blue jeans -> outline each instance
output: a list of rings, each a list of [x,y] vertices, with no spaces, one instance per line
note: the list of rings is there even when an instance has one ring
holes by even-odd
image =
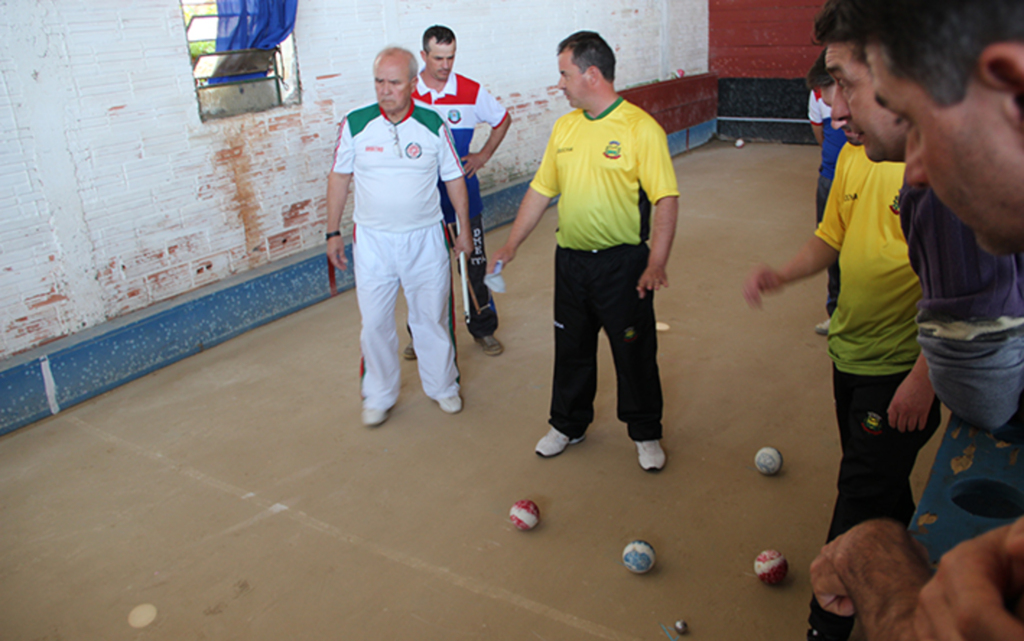
[[[928,363],[930,378],[937,397],[957,416],[971,425],[990,431],[1005,425],[1018,411],[1021,395],[1024,390],[1024,336],[1015,336],[989,341],[981,340],[969,341],[945,339],[919,335],[918,339]]]

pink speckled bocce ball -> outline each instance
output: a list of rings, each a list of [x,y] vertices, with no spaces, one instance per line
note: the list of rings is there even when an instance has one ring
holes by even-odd
[[[785,557],[779,552],[775,550],[765,550],[756,557],[754,565],[755,571],[759,579],[763,582],[769,585],[775,585],[781,582],[786,576],[788,572],[788,563]]]
[[[532,500],[520,500],[515,503],[510,511],[510,519],[517,529],[522,530],[530,530],[538,524],[539,520],[539,508]]]

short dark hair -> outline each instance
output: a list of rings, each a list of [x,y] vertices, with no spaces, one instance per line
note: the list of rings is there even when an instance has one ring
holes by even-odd
[[[567,50],[572,51],[572,62],[582,73],[592,66],[597,67],[605,80],[613,83],[615,75],[615,56],[612,50],[605,40],[597,32],[587,31],[578,31],[561,41],[558,46],[558,55]]]
[[[890,73],[920,85],[938,104],[947,106],[960,102],[966,94],[967,87],[980,55],[987,46],[1000,42],[1024,42],[1024,1],[1013,0],[841,0],[847,7],[840,16],[840,22],[859,21],[867,41],[881,44]]]
[[[825,62],[825,56],[826,50],[823,49],[812,66],[809,70],[805,78],[805,82],[808,89],[812,90],[831,86],[835,82],[831,75],[828,73]]]
[[[850,3],[845,0],[827,0],[815,18],[813,40],[816,45],[847,44],[852,46],[854,58],[862,62],[866,62],[864,46],[867,38],[867,33],[862,22],[850,18],[848,14]]]
[[[423,52],[429,52],[429,41],[433,39],[438,44],[447,44],[455,42],[455,34],[450,28],[440,25],[434,25],[425,30],[422,39]]]

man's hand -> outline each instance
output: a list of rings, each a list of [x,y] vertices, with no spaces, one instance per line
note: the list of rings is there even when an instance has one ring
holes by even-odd
[[[489,258],[486,273],[490,274],[494,272],[495,266],[498,261],[501,261],[505,268],[514,258],[516,254],[516,250],[507,244],[499,248],[496,252],[492,252]]]
[[[453,250],[457,256],[460,253],[465,253],[467,257],[471,255],[473,251],[473,244],[468,226],[468,224],[455,239],[453,246]]]
[[[928,376],[927,364],[922,353],[912,370],[897,389],[888,409],[888,421],[890,426],[902,432],[923,430],[926,426],[935,395]]]
[[[327,231],[340,230],[341,220],[348,195],[352,174],[337,173],[332,171],[328,177],[327,200]],[[347,269],[347,260],[345,256],[343,239],[339,236],[333,236],[327,240],[326,252],[330,262],[335,268],[343,270]]]
[[[918,594],[930,577],[929,566],[924,548],[910,536],[903,524],[887,519],[877,519],[860,524],[826,545],[811,566],[811,585],[818,603],[829,612],[844,616],[857,615],[868,639],[889,641],[913,639],[913,627]]]
[[[1021,598],[1024,593],[1024,517],[1011,525],[1002,527],[960,544],[942,557],[935,575],[920,592],[915,622],[918,639],[925,641],[999,640],[1003,641],[1024,639]]]
[[[835,564],[835,549],[837,545],[841,545],[845,542],[838,539],[823,547],[818,557],[813,561],[810,569],[812,586],[816,600],[823,609],[839,616],[853,616],[856,612],[855,606]]]
[[[460,159],[463,164],[464,173],[466,178],[472,177],[487,163],[503,140],[511,124],[512,116],[506,113],[501,123],[496,127],[492,129],[484,145],[479,152],[469,153]]]
[[[475,153],[470,153],[461,158],[466,179],[475,175],[488,161],[490,157],[482,152],[477,152]]]
[[[347,260],[345,254],[344,242],[341,237],[331,237],[327,242],[327,255],[332,265],[338,269],[343,270],[347,270]]]
[[[637,290],[639,294],[639,298],[644,299],[648,291],[656,291],[663,287],[668,287],[668,278],[663,267],[658,266],[648,265],[638,281]]]
[[[761,292],[775,292],[781,289],[783,285],[783,281],[777,271],[766,265],[760,265],[753,270],[745,281],[743,288],[743,296],[750,307],[757,308],[762,308]]]

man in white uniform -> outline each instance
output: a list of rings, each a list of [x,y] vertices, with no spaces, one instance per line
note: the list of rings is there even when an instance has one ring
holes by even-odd
[[[416,339],[420,377],[425,394],[436,401],[444,412],[455,413],[462,409],[453,339],[450,266],[437,183],[438,176],[444,181],[460,224],[454,250],[472,252],[468,220],[468,201],[462,167],[447,127],[435,111],[414,105],[411,99],[418,70],[414,55],[405,49],[387,48],[374,61],[374,79],[377,103],[350,112],[342,122],[327,194],[327,256],[338,269],[348,268],[339,227],[350,187],[354,182],[353,249],[357,298],[362,319],[361,330],[363,423],[369,427],[382,424],[399,396],[400,370],[394,313],[399,285],[403,287],[409,310],[408,323]]]

